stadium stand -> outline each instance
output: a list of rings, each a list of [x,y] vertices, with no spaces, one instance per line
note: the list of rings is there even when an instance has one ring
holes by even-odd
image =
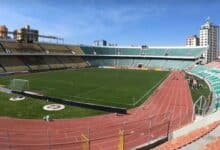
[[[162,68],[163,64],[167,61],[165,60],[157,60],[153,59],[149,61],[151,62],[147,65],[150,67],[158,67]]]
[[[40,46],[48,53],[64,53],[71,54],[72,53],[70,49],[64,45],[53,44],[45,43],[39,43]]]
[[[175,48],[173,49],[168,49],[166,53],[168,56],[197,56],[201,55],[202,51],[203,53],[203,48],[191,48],[179,49]]]
[[[80,57],[72,57],[70,58],[74,64],[73,68],[83,68],[88,66],[88,63],[85,61]]]
[[[74,54],[78,55],[83,54],[83,52],[80,47],[81,46],[67,45],[56,44],[46,43],[20,43],[13,41],[0,41],[0,52],[5,52],[5,49],[7,53],[44,53],[61,54]]]
[[[151,49],[145,50],[144,53],[146,55],[161,56],[165,56],[165,55],[167,51],[166,49],[159,49],[153,48]]]
[[[181,70],[189,67],[193,65],[195,63],[192,61],[186,61],[172,60],[166,60],[168,61],[164,62],[163,67],[166,68],[171,69],[176,68]]]
[[[115,66],[116,64],[116,63],[115,59],[102,59],[102,65],[105,66]]]
[[[99,67],[100,65],[100,60],[98,59],[92,59],[90,58],[85,60],[88,62],[89,62],[92,67]],[[101,66],[102,66],[102,65],[101,64]]]
[[[88,67],[90,64],[82,58],[78,56],[74,57],[68,56],[57,56],[58,59],[62,62],[63,62],[64,66],[66,66],[68,68],[81,68]]]
[[[156,47],[150,47],[147,49],[143,49],[140,47],[110,47],[106,46],[106,47],[87,46],[81,45],[81,48],[85,54],[89,54],[94,55],[92,54],[101,55],[131,55],[138,56],[142,55],[153,56],[185,56],[198,57],[208,48],[204,47],[197,47],[193,48],[183,47],[167,47],[162,48]]]
[[[84,54],[81,48],[79,47],[81,46],[74,45],[76,46],[71,45],[67,45],[67,48],[71,50],[71,52],[77,54],[75,55],[80,55]]]
[[[45,59],[46,64],[48,64],[50,68],[50,69],[54,69],[65,68],[65,65],[61,62],[58,60],[56,56],[43,56],[44,61]]]
[[[93,47],[85,46],[81,46],[81,48],[83,51],[83,53],[88,54],[89,54],[93,55],[94,53],[93,49],[91,48]]]
[[[98,55],[114,55],[118,54],[116,53],[117,49],[111,48],[107,49],[103,49],[102,47],[93,48],[92,46],[92,51],[93,51]]]
[[[164,70],[176,69],[181,70],[189,67],[194,65],[194,61],[177,60],[173,60],[151,59],[144,59],[124,58],[114,58],[116,59],[110,58],[95,58],[91,59],[87,59],[93,67],[94,66],[114,66],[121,67],[119,66],[131,68],[134,67],[136,68],[140,66],[140,65],[145,68],[160,68]]]
[[[129,67],[133,68],[140,67],[155,69],[167,70],[174,69],[182,70],[187,68],[193,66],[198,58],[206,49],[206,47],[191,48],[183,47],[151,47],[147,48],[137,47],[124,47],[114,46],[98,47],[94,46],[74,45],[68,45],[45,43],[20,43],[13,41],[3,41],[0,41],[0,51],[3,54],[14,55],[16,56],[7,57],[8,62],[11,57],[15,65],[18,57],[20,58],[20,64],[25,63],[22,65],[20,65],[19,70],[17,66],[14,71],[18,71],[34,70],[59,69],[63,68],[72,67],[71,68],[84,67],[89,65],[93,67],[104,66]],[[4,71],[12,71],[14,70],[8,68],[4,70],[4,65],[7,64],[2,64]],[[29,54],[26,57],[25,54]],[[71,55],[67,57],[66,55]]]
[[[75,55],[82,55],[84,54],[80,47],[81,46],[67,45],[63,45],[44,43],[19,43],[15,41],[9,41],[1,40],[0,43],[0,50],[1,56],[0,71],[1,73],[8,72],[32,71],[37,71],[53,69],[72,68],[76,68],[85,67],[89,65],[88,63],[84,61],[85,60]]]
[[[5,51],[4,47],[0,42],[0,53],[5,53]]]
[[[190,133],[179,137],[171,140],[167,142],[166,143],[161,145],[154,149],[157,150],[173,150],[180,149],[185,147],[189,144],[191,144],[201,138],[205,135],[207,134],[216,128],[220,125],[220,121],[216,121],[216,122],[210,124],[204,127],[202,127],[191,132]],[[207,147],[211,147],[212,143],[209,143],[211,144],[206,146]]]
[[[144,66],[148,66],[149,62],[150,64],[150,59],[134,59],[134,66],[143,65]]]
[[[26,66],[25,65],[18,57],[10,56],[0,56],[0,62],[1,66],[3,66],[7,72],[13,72],[24,71],[28,71],[28,67]]]
[[[3,45],[6,52],[7,53],[45,53],[45,51],[40,47],[36,44],[30,43],[26,44],[28,43],[20,43],[13,41],[0,41],[2,45]]]
[[[50,69],[48,65],[43,58],[44,57],[38,56],[31,56],[27,57],[23,56],[20,56],[24,63],[28,66],[29,66],[30,71],[35,71],[40,70],[38,71],[43,70],[48,70]]]
[[[213,93],[213,102],[211,110],[212,109],[214,110],[220,107],[220,85],[219,87],[220,83],[220,70],[215,68],[209,68],[205,66],[198,66],[194,68],[189,72],[191,73],[197,76],[198,76],[203,79],[207,80],[210,85],[210,87]]]
[[[133,65],[133,59],[117,59],[116,62],[117,66],[128,67],[132,67]],[[111,65],[114,66],[114,64]]]
[[[5,71],[1,65],[0,66],[0,73],[4,73]]]
[[[87,59],[91,64],[93,66],[112,66],[133,67],[137,67],[141,66],[143,67],[161,69],[166,70],[175,69],[182,70],[192,66],[196,64],[196,62],[202,55],[206,50],[208,48],[204,47],[189,48],[187,47],[150,47],[146,49],[142,49],[141,47],[125,47],[107,46],[103,47],[91,46],[87,46],[81,45],[81,48],[85,54],[85,56],[94,56],[91,60],[91,58]]]
[[[118,49],[118,53],[115,54],[124,55],[141,55],[141,49],[133,48],[118,48],[117,51]]]
[[[74,68],[75,64],[71,58],[72,57],[67,57],[69,56],[65,57],[57,57],[57,59],[59,59],[62,63],[62,65],[63,63],[65,67],[70,68]]]

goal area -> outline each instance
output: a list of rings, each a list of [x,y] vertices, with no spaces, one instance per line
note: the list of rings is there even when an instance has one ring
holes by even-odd
[[[22,92],[26,90],[29,90],[29,81],[28,80],[20,79],[13,79],[10,81],[9,88],[10,89],[14,91],[17,91]]]

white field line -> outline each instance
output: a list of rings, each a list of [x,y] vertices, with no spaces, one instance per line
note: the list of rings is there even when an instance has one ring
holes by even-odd
[[[134,101],[136,102],[128,105],[133,105],[134,106],[139,103],[139,102],[143,100],[143,98],[147,95],[161,83],[167,76],[167,75],[163,78],[149,90],[142,96],[136,101]]]

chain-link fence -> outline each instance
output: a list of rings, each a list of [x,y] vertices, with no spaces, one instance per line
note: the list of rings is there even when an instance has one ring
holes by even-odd
[[[6,149],[10,150],[17,149],[38,149],[45,150],[43,149],[52,150],[58,149],[67,150],[73,149],[76,150],[96,150],[103,149],[108,150],[116,149],[120,150],[129,149],[156,139],[163,136],[168,136],[169,133],[175,129],[176,129],[191,121],[192,116],[192,112],[191,111],[182,113],[178,115],[176,114],[166,113],[158,115],[153,115],[144,119],[140,120],[128,121],[124,121],[116,125],[108,126],[109,125],[100,126],[97,123],[97,127],[93,128],[82,128],[76,131],[76,130],[70,128],[66,129],[56,128],[39,129],[33,130],[28,129],[26,130],[0,129],[0,149]]]

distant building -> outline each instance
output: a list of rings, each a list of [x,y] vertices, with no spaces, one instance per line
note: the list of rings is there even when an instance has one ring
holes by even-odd
[[[30,43],[37,42],[39,37],[39,35],[38,30],[31,29],[29,25],[26,26],[20,29],[15,30],[14,33],[14,39],[19,42],[23,42]]]
[[[0,39],[7,39],[8,35],[8,29],[5,25],[1,25],[3,26],[0,26]]]
[[[199,46],[199,38],[195,35],[193,35],[189,37],[186,39],[186,45],[191,47],[192,46]]]
[[[209,46],[209,48],[206,55],[207,59],[207,62],[209,62],[213,61],[217,59],[219,55],[219,26],[215,25],[214,24],[210,22],[210,18],[208,18],[205,23],[201,26],[200,31],[200,46]]]
[[[107,46],[107,41],[105,40],[96,40],[95,42],[94,40],[94,45],[97,46]]]

